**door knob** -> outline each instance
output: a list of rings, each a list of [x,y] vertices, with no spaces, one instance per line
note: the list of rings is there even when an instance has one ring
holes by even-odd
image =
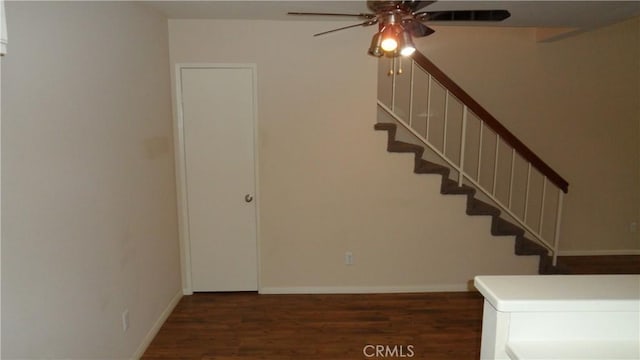
[[[244,200],[245,198],[245,202],[249,203],[252,202],[253,198],[254,197],[249,194],[246,194]]]

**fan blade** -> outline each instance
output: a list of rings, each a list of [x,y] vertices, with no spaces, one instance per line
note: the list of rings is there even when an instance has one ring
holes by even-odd
[[[412,11],[410,12],[414,12],[419,10],[435,2],[436,1],[428,1],[410,0],[406,0],[401,3]]]
[[[446,11],[422,12],[414,14],[415,18],[421,21],[502,21],[510,17],[511,14],[506,10],[458,10],[454,11]]]
[[[415,20],[411,19],[412,20],[404,20],[402,23],[403,27],[410,32],[413,37],[424,37],[430,35],[436,31],[427,26]]]
[[[371,19],[373,20],[366,21],[362,23],[356,24],[351,25],[326,31],[312,35],[315,37],[315,36],[319,36],[343,30],[360,26],[369,26],[377,23],[377,19]]]
[[[372,14],[362,13],[356,14],[334,13],[326,13],[306,12],[289,12],[286,14],[291,15],[308,15],[317,16],[315,15],[322,16],[338,16],[359,17],[365,19],[372,19],[376,17],[376,14]]]

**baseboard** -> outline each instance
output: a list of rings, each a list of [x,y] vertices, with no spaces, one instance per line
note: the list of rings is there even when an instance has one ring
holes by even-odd
[[[259,291],[260,294],[359,294],[382,293],[408,293],[431,292],[465,292],[470,290],[467,283],[462,283],[458,284],[444,284],[417,286],[375,286],[371,287],[363,286],[346,286],[326,287],[322,286],[318,287],[262,287]]]
[[[640,250],[602,250],[572,251],[559,251],[557,256],[607,256],[628,255],[640,255]]]
[[[147,334],[144,338],[136,351],[131,359],[140,359],[143,355],[147,348],[151,343],[166,320],[172,312],[182,297],[183,295],[181,288],[171,300],[165,309],[160,315]]]

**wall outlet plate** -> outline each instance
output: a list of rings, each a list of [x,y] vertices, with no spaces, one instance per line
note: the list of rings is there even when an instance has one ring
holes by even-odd
[[[128,330],[129,326],[129,313],[128,309],[125,309],[122,314],[122,320],[123,332],[125,332]]]
[[[345,265],[353,265],[353,253],[349,251],[345,252]]]

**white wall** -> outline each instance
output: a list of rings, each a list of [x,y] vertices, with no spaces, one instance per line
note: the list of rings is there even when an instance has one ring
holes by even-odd
[[[536,43],[534,29],[521,28],[439,27],[434,35],[418,40],[419,49],[570,183],[569,192],[565,199],[564,215],[561,232],[561,250],[570,253],[627,253],[640,251],[640,233],[630,233],[630,223],[640,221],[640,106],[640,18],[624,22],[550,43]]]
[[[0,356],[1,358],[2,350],[2,338],[1,325],[0,327]],[[1,76],[3,59],[1,56],[0,58],[0,85],[1,83]],[[2,289],[0,285],[0,309],[2,309]],[[1,272],[1,261],[2,257],[1,246],[0,247],[0,279],[2,279]],[[1,233],[1,210],[0,208],[0,235]],[[0,126],[2,123],[2,115],[0,110]],[[1,202],[1,197],[2,199],[1,192],[1,184],[0,187],[0,204]],[[2,99],[1,92],[1,85],[0,88],[0,100]],[[2,324],[1,315],[1,310],[0,313],[0,324]],[[0,140],[1,138],[1,130],[0,132]],[[1,148],[1,140],[0,142],[0,150]],[[0,162],[0,168],[1,166],[1,160]],[[1,149],[0,151],[0,156],[1,154]],[[0,176],[1,174],[1,169],[0,171]],[[1,234],[0,236],[0,241],[1,239]]]
[[[314,39],[313,33],[341,26],[344,22],[169,20],[171,63],[256,63],[258,70],[258,95],[261,286],[263,292],[310,291],[333,291],[465,289],[467,281],[477,274],[536,273],[538,257],[517,257],[513,255],[514,238],[491,238],[489,217],[469,217],[465,215],[465,197],[439,195],[439,176],[413,175],[413,157],[386,153],[386,133],[375,132],[372,127],[376,121],[377,59],[367,56],[366,51],[373,30],[359,28]],[[344,251],[353,251],[356,265],[344,266]]]
[[[167,30],[166,19],[137,4],[100,2],[90,3],[69,2],[47,3],[10,2],[6,5],[12,52],[3,59],[2,96],[2,329],[3,358],[127,358],[132,356],[162,312],[179,293],[180,281],[172,142]],[[129,309],[131,328],[124,334],[120,315],[125,308]]]

